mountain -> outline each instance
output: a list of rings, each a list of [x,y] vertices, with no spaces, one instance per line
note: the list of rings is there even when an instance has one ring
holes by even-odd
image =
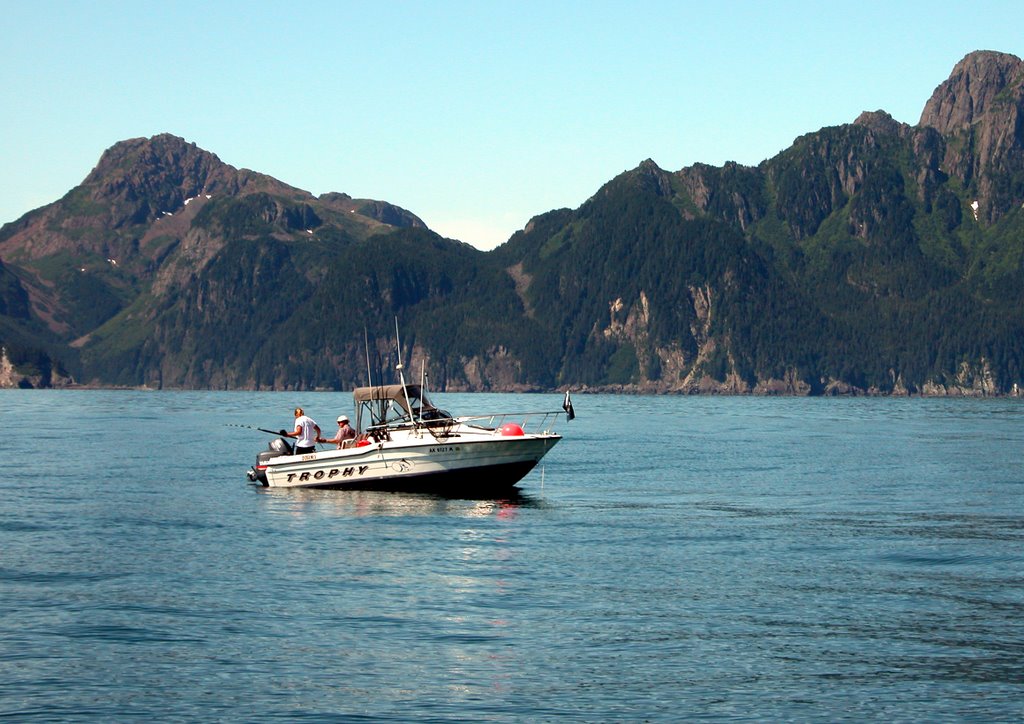
[[[791,147],[755,167],[698,165],[671,173],[648,161],[612,180],[579,209],[541,215],[497,252],[525,280],[528,307],[563,310],[557,332],[566,342],[560,384],[590,384],[601,388],[691,392],[1004,394],[1019,392],[1024,372],[1024,223],[1022,219],[1024,126],[1018,121],[1024,100],[1024,63],[1010,55],[981,52],[967,56],[932,96],[917,127],[899,123],[882,111],[864,113],[851,124],[819,130],[796,139]]]
[[[211,264],[215,267],[241,247],[259,241],[291,251],[345,247],[397,229],[425,229],[420,218],[391,204],[334,193],[317,197],[261,174],[233,167],[180,138],[165,134],[149,139],[129,139],[109,149],[85,180],[57,202],[36,210],[0,230],[0,256],[7,266],[11,299],[26,300],[32,322],[65,344],[58,366],[75,370],[80,380],[101,384],[162,383],[157,357],[181,355],[174,347],[148,355],[151,335],[161,333],[161,318],[172,308],[188,307]],[[207,386],[209,381],[175,373],[175,386]],[[2,337],[7,354],[29,347],[23,338]]]
[[[883,111],[865,112],[851,123],[801,135],[791,147],[756,166],[698,164],[671,173],[649,160],[609,181],[579,208],[542,213],[498,249],[486,253],[433,233],[414,214],[387,203],[336,194],[312,195],[263,175],[225,165],[215,156],[171,135],[123,141],[106,152],[86,179],[63,198],[0,228],[0,383],[45,386],[69,383],[227,389],[347,389],[394,365],[392,335],[397,317],[408,357],[425,361],[434,388],[456,390],[537,390],[564,387],[620,391],[821,394],[1019,394],[1024,379],[1024,62],[1012,55],[983,51],[967,55],[935,90],[915,127],[898,122]]]

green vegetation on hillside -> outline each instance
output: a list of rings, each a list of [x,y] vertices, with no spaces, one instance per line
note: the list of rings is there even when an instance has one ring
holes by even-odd
[[[968,116],[953,85],[929,101],[934,127],[901,125],[883,112],[864,113],[855,123],[810,132],[758,167],[695,165],[671,174],[649,160],[609,181],[578,209],[558,209],[538,216],[500,248],[486,253],[429,232],[415,216],[390,204],[328,193],[319,199],[266,177],[236,170],[172,135],[124,142],[110,150],[85,185],[0,231],[0,249],[11,268],[0,267],[0,343],[41,381],[62,364],[82,380],[108,384],[195,388],[342,389],[365,383],[369,354],[371,374],[393,370],[396,318],[412,368],[423,360],[434,387],[453,389],[547,389],[559,386],[665,392],[925,393],[1015,393],[1024,382],[1024,138],[1013,122],[1024,110],[1021,88],[1006,89],[981,119]],[[216,191],[184,213],[184,201],[208,186]]]

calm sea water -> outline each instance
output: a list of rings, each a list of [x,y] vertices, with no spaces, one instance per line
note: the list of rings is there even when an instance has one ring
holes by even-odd
[[[0,406],[0,717],[22,720],[590,720],[742,719],[851,720],[1022,719],[1024,710],[1024,403],[1012,400],[800,399],[576,396],[577,421],[558,425],[565,439],[522,484],[520,499],[476,501],[338,491],[276,492],[250,486],[243,475],[269,437],[236,425],[280,428],[298,403],[322,422],[352,409],[348,394],[2,391]],[[440,395],[441,406],[458,413],[558,409],[559,395]]]

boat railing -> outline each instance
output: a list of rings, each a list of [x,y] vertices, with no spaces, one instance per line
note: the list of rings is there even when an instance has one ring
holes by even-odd
[[[374,439],[389,437],[389,432],[399,430],[431,431],[435,434],[448,435],[453,425],[466,425],[485,432],[495,432],[501,429],[504,424],[515,423],[526,433],[535,434],[546,434],[551,433],[559,417],[567,414],[562,409],[553,411],[502,413],[440,418],[431,420],[419,420],[411,421],[407,418],[369,426],[364,432]]]
[[[567,414],[562,410],[550,411],[488,414],[458,417],[458,422],[487,430],[498,430],[504,425],[510,423],[517,423],[526,433],[548,433],[553,432],[553,428],[559,417]]]

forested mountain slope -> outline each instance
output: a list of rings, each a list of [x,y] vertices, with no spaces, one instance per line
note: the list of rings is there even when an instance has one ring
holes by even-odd
[[[330,193],[317,197],[255,172],[239,170],[173,135],[121,142],[110,149],[85,181],[61,199],[0,228],[0,384],[53,385],[80,383],[196,388],[347,389],[366,380],[365,338],[370,338],[371,366],[390,366],[396,317],[411,355],[426,362],[433,386],[449,389],[548,389],[556,387],[667,392],[1018,394],[1024,377],[1024,62],[1012,55],[980,51],[964,58],[928,101],[916,126],[899,123],[882,111],[866,112],[850,124],[810,132],[757,167],[696,165],[670,173],[649,160],[609,181],[579,208],[542,213],[500,248],[486,253],[430,232],[416,216],[389,204]]]

